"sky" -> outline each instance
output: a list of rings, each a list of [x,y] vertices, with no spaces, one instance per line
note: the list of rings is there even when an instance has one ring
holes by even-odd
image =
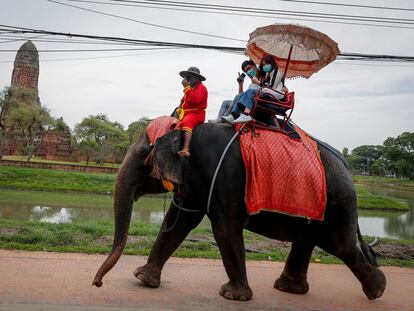
[[[153,118],[169,114],[177,106],[182,95],[181,79],[178,73],[192,66],[197,66],[206,78],[205,84],[209,92],[207,119],[215,119],[223,99],[232,99],[237,93],[236,77],[246,56],[200,49],[179,49],[159,51],[74,52],[54,53],[41,51],[55,49],[90,49],[117,48],[117,46],[40,42],[33,38],[33,42],[40,52],[39,96],[42,104],[51,110],[53,116],[62,117],[71,128],[89,115],[106,114],[111,121],[117,121],[125,126],[143,117]],[[348,53],[381,54],[414,56],[414,29],[391,28],[316,22],[278,17],[265,18],[235,16],[138,7],[129,7],[58,0],[59,2],[78,6],[149,23],[237,39],[233,40],[180,32],[85,11],[44,0],[0,0],[0,24],[64,32],[199,44],[245,47],[250,33],[259,27],[275,23],[293,23],[308,26],[325,33],[338,43],[341,52]],[[309,79],[296,79],[287,81],[288,90],[295,91],[296,102],[292,120],[314,136],[341,150],[345,147],[351,150],[357,146],[382,144],[386,138],[414,131],[414,64],[374,62],[334,61]],[[203,1],[210,4],[231,5],[270,9],[397,18],[414,20],[414,11],[402,11],[323,5],[278,0],[244,1]],[[0,34],[0,89],[10,85],[13,63],[17,50],[25,40],[10,42]],[[376,6],[414,8],[414,2],[407,0],[389,0],[375,1],[365,0],[363,4]],[[342,0],[337,3],[362,4],[357,0]]]

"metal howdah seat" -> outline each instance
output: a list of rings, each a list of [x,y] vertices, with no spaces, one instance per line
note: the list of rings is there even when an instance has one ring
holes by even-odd
[[[294,92],[290,92],[285,94],[284,98],[280,99],[277,99],[274,94],[276,91],[272,90],[268,91],[268,89],[264,88],[260,88],[256,93],[254,100],[254,104],[251,115],[255,118],[255,115],[261,115],[265,114],[275,121],[276,127],[279,127],[279,122],[277,122],[277,116],[283,117],[280,127],[281,130],[285,130],[287,124],[293,111],[295,102],[294,97]]]

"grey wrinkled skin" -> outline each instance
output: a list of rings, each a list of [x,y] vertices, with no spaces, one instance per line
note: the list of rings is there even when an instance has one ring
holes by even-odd
[[[211,202],[209,217],[211,221],[213,231],[229,281],[221,287],[220,294],[227,299],[248,300],[252,298],[252,292],[249,286],[246,274],[243,234],[244,229],[275,239],[292,242],[292,247],[283,271],[279,278],[275,281],[274,288],[291,293],[302,294],[308,292],[307,272],[312,251],[317,246],[341,259],[350,269],[360,282],[364,292],[369,299],[378,299],[386,288],[386,280],[384,274],[376,267],[376,263],[367,245],[358,236],[356,196],[351,176],[344,164],[340,159],[322,146],[318,145],[325,170],[327,190],[327,204],[324,222],[308,220],[276,213],[262,212],[256,215],[248,216],[244,202],[245,171],[237,139],[229,150],[217,178]],[[160,286],[162,268],[168,259],[180,245],[192,229],[198,225],[205,214],[210,183],[220,157],[228,142],[234,134],[233,127],[223,124],[202,124],[194,130],[190,148],[191,154],[183,175],[184,208],[201,211],[195,213],[181,212],[176,224],[171,231],[165,232],[161,230],[152,248],[146,264],[135,271],[135,276],[150,288]],[[133,200],[147,193],[160,193],[164,191],[159,181],[148,176],[151,170],[144,162],[150,151],[148,139],[144,137],[131,147],[122,165],[117,178],[115,193],[115,233],[112,251],[97,273],[93,285],[101,286],[103,277],[113,266],[119,258],[125,245],[129,226]],[[165,135],[157,149],[162,150],[157,157],[157,161],[162,161],[165,169],[170,170],[172,175],[181,174],[183,163],[176,153],[181,134],[178,130]],[[171,206],[163,225],[168,229],[176,219],[177,209]]]

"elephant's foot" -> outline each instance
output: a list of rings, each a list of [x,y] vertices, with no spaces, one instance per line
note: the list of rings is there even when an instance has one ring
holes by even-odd
[[[160,280],[161,270],[152,268],[147,264],[142,267],[137,268],[134,272],[135,277],[142,281],[145,286],[153,288],[158,288],[160,285]]]
[[[366,295],[368,299],[373,300],[381,297],[386,287],[386,279],[384,273],[380,270],[375,268],[375,269],[371,277],[365,282],[362,285],[363,290]]]
[[[224,284],[221,288],[220,293],[223,297],[227,299],[232,300],[246,301],[251,299],[253,295],[251,288],[247,285],[244,285],[230,281],[228,283]]]
[[[286,276],[283,272],[282,275],[276,280],[274,284],[274,288],[283,291],[296,294],[303,294],[307,293],[309,289],[309,285],[305,278],[297,278],[295,279],[291,277]]]

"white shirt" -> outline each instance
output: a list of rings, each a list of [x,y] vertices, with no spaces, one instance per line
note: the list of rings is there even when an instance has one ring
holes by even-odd
[[[248,89],[253,89],[257,90],[259,87],[259,85],[255,83],[252,82],[248,87]]]
[[[279,92],[281,92],[283,87],[282,78],[283,80],[283,74],[281,70],[277,70],[276,78],[275,79],[273,85],[267,85],[271,88]],[[270,81],[274,80],[273,79],[274,73],[275,75],[275,70],[272,70],[272,72],[270,72]]]

